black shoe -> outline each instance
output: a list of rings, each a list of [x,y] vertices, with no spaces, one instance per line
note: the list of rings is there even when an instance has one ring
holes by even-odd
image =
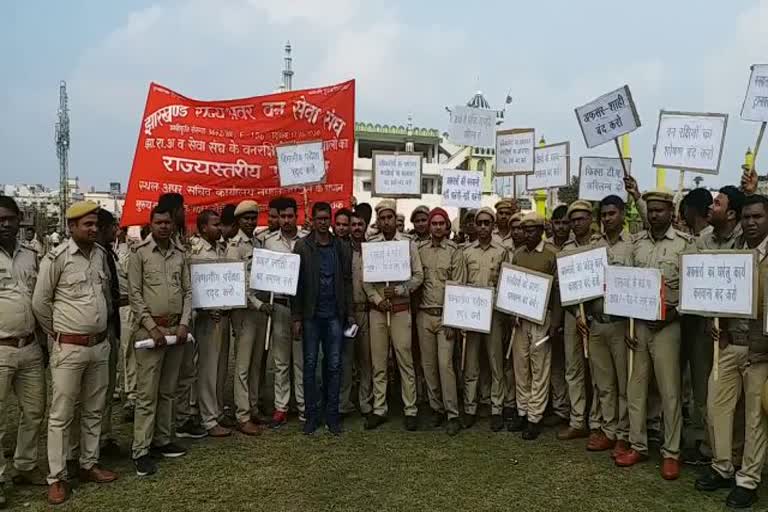
[[[383,424],[387,421],[386,417],[374,414],[370,414],[366,419],[364,428],[367,430],[372,430],[377,428]]]
[[[510,419],[507,423],[507,430],[510,432],[520,432],[524,430],[526,426],[526,418],[522,416],[517,415],[517,412],[514,417],[510,418]]]
[[[724,478],[716,471],[710,467],[710,468],[695,481],[695,488],[700,491],[709,492],[732,487],[734,482],[732,478]]]
[[[541,428],[539,424],[528,421],[526,427],[521,436],[523,440],[534,440],[538,438],[541,432]]]
[[[307,421],[305,421],[302,428],[303,434],[309,436],[314,434],[317,429],[318,423],[316,419],[310,419]]]
[[[514,418],[513,417],[517,416],[517,412],[515,408],[508,407],[504,407],[502,411],[502,416],[505,422],[510,420]]]
[[[190,419],[189,419],[180,427],[176,431],[176,436],[180,438],[184,438],[199,439],[203,438],[207,436],[207,431],[200,426],[196,424]]]
[[[342,434],[343,430],[340,422],[334,422],[326,424],[326,427],[328,431],[329,432],[333,435],[335,436],[339,436]]]
[[[472,414],[466,414],[464,417],[463,421],[463,425],[465,429],[469,429],[473,427],[475,425],[476,421],[476,415]]]
[[[123,454],[119,445],[114,439],[107,439],[104,443],[100,449],[100,455],[109,458],[120,458]]]
[[[750,508],[757,500],[757,491],[744,488],[736,485],[726,498],[726,506],[734,508]]]
[[[428,424],[429,428],[438,428],[442,426],[445,422],[445,415],[437,411],[432,410],[430,419]]]
[[[447,432],[449,436],[455,436],[461,431],[462,427],[461,421],[457,418],[453,418],[448,420],[447,427]]]
[[[501,415],[496,414],[491,416],[490,427],[491,431],[496,432],[503,430],[504,426],[504,421]]]
[[[412,432],[418,430],[418,421],[416,416],[406,416],[404,421],[405,429]]]
[[[152,456],[156,457],[171,458],[177,458],[186,455],[187,451],[183,448],[173,443],[170,443],[160,447],[154,446],[150,447],[150,452]]]
[[[151,475],[157,473],[157,465],[148,454],[133,460],[137,476],[142,477]]]

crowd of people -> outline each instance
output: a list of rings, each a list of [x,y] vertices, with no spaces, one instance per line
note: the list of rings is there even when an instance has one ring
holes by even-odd
[[[763,307],[757,320],[721,319],[716,327],[708,319],[678,314],[679,255],[685,251],[752,248],[759,253],[760,301],[768,268],[768,198],[755,193],[754,183],[723,187],[713,199],[710,191],[694,189],[677,205],[668,191],[639,192],[633,177],[625,178],[626,189],[647,228],[631,235],[625,227],[626,202],[616,195],[595,204],[580,200],[555,208],[547,221],[535,213],[521,214],[514,199],[464,213],[456,224],[442,208],[417,207],[410,217],[413,231],[409,233],[393,199],[333,211],[328,203],[314,202],[304,227],[297,226],[297,203],[284,196],[269,203],[268,227],[259,229],[259,204],[249,200],[197,215],[195,236],[188,236],[182,196],[171,193],[160,198],[138,242],[118,244],[118,220],[94,203],[78,202],[67,210],[69,237],[43,255],[18,240],[20,210],[12,198],[0,196],[0,413],[5,414],[12,393],[19,409],[13,480],[17,485],[48,485],[48,502],[59,505],[70,497],[69,479],[108,484],[118,478],[100,459],[122,452],[111,427],[115,388],[122,388],[126,415],[134,424],[130,455],[139,477],[155,474],[158,460],[184,456],[187,451],[175,438],[227,437],[236,432],[252,437],[287,424],[293,407],[306,436],[323,427],[334,436],[343,434],[343,417],[360,411],[366,430],[375,430],[389,419],[390,387],[399,387],[406,431],[444,428],[449,436],[476,427],[479,405],[490,404],[490,430],[517,432],[527,441],[536,441],[544,428],[559,428],[557,440],[585,440],[585,450],[608,453],[618,467],[630,467],[649,458],[649,438],[661,440],[661,476],[669,481],[679,477],[681,460],[708,467],[695,483],[700,492],[728,488],[727,505],[748,508],[755,500],[768,445],[768,422],[760,400],[768,375],[768,337],[763,334]],[[561,305],[554,285],[544,325],[493,310],[490,333],[461,332],[441,325],[446,282],[495,288],[504,262],[557,277],[557,257],[592,247],[607,247],[609,264],[661,269],[664,280],[664,320],[638,321],[630,337],[627,319],[604,314],[600,298],[579,307]],[[229,310],[193,309],[189,263],[224,260],[244,262],[250,273],[254,247],[301,256],[297,296],[269,295],[249,289],[247,308]],[[394,240],[409,241],[411,277],[405,282],[364,283],[361,244]],[[47,477],[38,466],[38,441],[47,418]],[[719,343],[719,379],[712,379],[713,339]],[[232,380],[234,406],[230,409],[225,398],[228,375]],[[7,480],[6,462],[0,450],[0,482]],[[50,381],[51,401],[46,415],[46,381]],[[136,341],[147,341],[155,348],[134,348]],[[467,337],[463,369],[460,339]],[[627,372],[630,350],[634,360],[632,373]],[[270,349],[264,350],[268,328],[271,332]]]

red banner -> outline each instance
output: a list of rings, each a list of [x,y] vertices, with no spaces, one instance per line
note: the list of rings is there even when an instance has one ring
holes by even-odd
[[[354,138],[354,108],[355,84],[353,80],[332,86],[235,100],[201,101],[188,98],[157,84],[151,82],[138,140],[121,221],[122,226],[148,224],[150,211],[162,193],[177,192],[184,196],[188,224],[193,225],[199,212],[208,208],[219,209],[229,203],[236,204],[245,199],[254,199],[261,207],[260,226],[266,225],[267,205],[272,198],[283,195],[295,198],[299,206],[299,218],[303,220],[305,203],[328,201],[334,209],[349,205],[352,194]],[[322,140],[326,174],[324,183],[280,188],[275,146]]]

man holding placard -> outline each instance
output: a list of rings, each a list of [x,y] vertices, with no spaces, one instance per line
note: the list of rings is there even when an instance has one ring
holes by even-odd
[[[540,325],[523,318],[519,318],[513,342],[514,369],[517,412],[518,417],[513,420],[510,430],[521,430],[525,421],[525,430],[521,436],[526,440],[535,440],[541,432],[541,422],[548,402],[551,370],[551,344],[547,342],[539,343],[545,337],[553,338],[559,327],[560,315],[557,298],[551,297],[544,323]],[[516,249],[512,257],[512,264],[547,275],[556,276],[557,270],[557,249],[543,239],[543,220],[534,212],[523,217],[522,224],[526,234],[525,243]]]
[[[456,385],[456,376],[453,365],[455,333],[452,329],[442,325],[445,285],[448,280],[460,284],[464,282],[465,270],[462,251],[455,243],[447,239],[450,224],[448,214],[441,208],[434,208],[428,218],[432,239],[419,243],[419,252],[424,272],[424,278],[417,322],[421,360],[433,417],[431,425],[436,427],[442,424],[447,413],[448,421],[448,434],[455,435],[461,430]]]
[[[713,328],[714,341],[720,346],[717,364],[717,377],[714,370],[709,379],[708,407],[709,419],[714,433],[712,466],[710,471],[697,480],[696,488],[703,491],[712,491],[733,486],[735,472],[735,485],[725,501],[728,507],[747,508],[755,502],[768,447],[768,419],[761,403],[761,396],[768,377],[768,337],[765,333],[765,284],[768,277],[768,199],[760,194],[745,198],[741,214],[743,233],[743,248],[757,250],[759,262],[757,319],[719,319],[719,328]],[[736,473],[732,460],[732,444],[734,432],[734,413],[742,391],[745,405],[745,441],[742,467]]]
[[[388,241],[409,241],[409,250],[411,278],[404,282],[373,283],[365,282],[364,288],[372,307],[369,316],[370,322],[371,356],[373,376],[374,411],[366,420],[365,429],[375,429],[386,421],[387,408],[387,372],[390,341],[393,345],[401,377],[401,389],[404,408],[406,430],[413,431],[418,428],[416,398],[415,375],[411,347],[412,339],[411,324],[410,297],[423,283],[423,269],[416,244],[398,230],[395,200],[383,199],[376,205],[377,224],[380,231],[369,240],[370,244]]]
[[[634,366],[627,390],[631,448],[615,458],[617,466],[627,467],[647,459],[648,446],[646,426],[646,414],[649,380],[654,373],[662,401],[664,427],[663,459],[661,474],[664,479],[671,480],[678,478],[682,420],[681,381],[680,374],[680,326],[676,307],[679,299],[679,255],[684,252],[695,252],[695,247],[691,236],[672,227],[673,208],[673,195],[666,191],[654,191],[643,194],[642,199],[646,202],[650,229],[637,236],[633,252],[633,265],[642,268],[659,268],[662,272],[664,283],[665,313],[663,320],[654,322],[641,320],[636,321],[636,330],[634,339],[626,338],[630,349],[634,350]]]
[[[252,289],[248,291],[248,309],[232,311],[232,323],[235,336],[235,364],[234,397],[239,432],[251,436],[261,434],[258,410],[259,388],[266,330],[266,315],[272,313],[273,306],[260,300]],[[251,200],[244,200],[238,204],[234,214],[240,231],[229,242],[226,252],[226,258],[246,262],[247,278],[249,283],[254,247],[260,247],[260,243],[254,239],[254,232],[257,224],[259,212],[258,204]]]
[[[292,337],[292,332],[289,296],[274,295],[271,353],[274,361],[274,410],[270,428],[279,428],[287,423],[288,406],[291,395],[291,373],[293,373],[294,395],[299,413],[300,421],[304,418],[303,365],[302,342],[301,337]],[[293,198],[282,197],[273,202],[279,217],[279,229],[264,238],[264,248],[275,252],[292,253],[297,241],[307,235],[303,230],[299,230],[296,223],[297,203]]]
[[[504,403],[503,333],[504,327],[504,316],[494,310],[493,314],[490,334],[468,333],[467,337],[466,362],[464,377],[464,391],[465,427],[470,428],[476,422],[480,344],[485,345],[491,374],[491,402],[492,406],[491,429],[495,432],[500,431],[504,426],[502,414]],[[495,220],[495,214],[489,207],[479,209],[475,219],[479,239],[464,250],[466,269],[466,285],[495,288],[498,280],[501,264],[508,259],[506,248],[493,238],[493,228]]]

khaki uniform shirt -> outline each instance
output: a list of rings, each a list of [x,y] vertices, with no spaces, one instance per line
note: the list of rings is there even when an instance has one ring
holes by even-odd
[[[638,234],[635,239],[632,260],[634,266],[645,268],[657,268],[661,270],[664,279],[665,293],[665,302],[668,307],[677,307],[679,300],[679,255],[683,252],[695,252],[696,248],[692,236],[670,226],[662,238],[657,241],[653,239],[649,231],[645,231]]]
[[[353,303],[357,305],[363,305],[368,302],[364,287],[363,278],[363,272],[362,253],[360,248],[352,244],[352,267],[353,289]]]
[[[512,238],[511,229],[506,236],[502,236],[497,229],[494,229],[492,236],[492,240],[495,241],[510,251],[514,250],[514,242]]]
[[[593,235],[591,245],[593,248],[606,247],[607,251],[608,264],[612,266],[632,266],[632,256],[634,248],[633,239],[631,235],[622,230],[616,243],[612,245],[605,234]],[[603,317],[604,305],[604,300],[601,298],[590,302],[588,306],[588,313],[599,317]]]
[[[452,281],[460,284],[464,283],[466,271],[463,253],[456,243],[446,239],[442,240],[438,246],[434,245],[431,239],[419,243],[418,248],[424,273],[424,279],[421,293],[420,308],[435,308],[442,307],[444,302],[445,287],[446,281]]]
[[[108,255],[104,249],[94,243],[87,256],[71,238],[49,252],[42,260],[33,298],[33,310],[38,321],[45,332],[51,335],[59,333],[95,335],[107,331],[109,315],[111,310],[110,275],[106,259]]]
[[[229,240],[228,244],[225,251],[225,257],[228,259],[246,262],[246,282],[250,283],[250,274],[252,265],[253,251],[254,248],[262,248],[262,243],[255,238],[251,239],[240,229],[237,234]],[[247,291],[248,299],[250,305],[248,309],[253,309],[258,310],[264,302],[257,296],[257,291],[253,290],[249,287]]]
[[[263,244],[263,248],[274,252],[293,253],[294,246],[298,240],[305,237],[307,233],[301,229],[298,229],[296,235],[292,238],[288,238],[283,234],[282,230],[278,230],[267,235],[264,239]],[[275,298],[287,298],[287,296],[277,295],[276,293]]]
[[[464,250],[464,255],[466,271],[466,276],[465,283],[470,285],[495,288],[497,284],[500,272],[501,264],[509,260],[509,255],[507,249],[499,243],[492,239],[489,245],[485,248],[481,247],[480,242],[476,241]]]
[[[407,281],[398,283],[392,282],[389,285],[396,288],[396,296],[391,301],[392,304],[396,304],[408,302],[410,295],[416,291],[421,285],[423,281],[423,269],[416,244],[403,233],[397,232],[391,241],[409,241],[410,245],[410,255],[411,279]],[[364,289],[369,301],[377,307],[384,299],[383,294],[380,292],[386,287],[386,283],[364,283]],[[375,243],[387,241],[383,234],[379,233],[368,240],[369,243]]]
[[[512,264],[531,270],[553,276],[553,281],[548,308],[552,313],[551,319],[553,325],[560,325],[561,310],[560,305],[557,280],[557,256],[558,252],[557,247],[543,239],[531,252],[526,245],[517,248],[511,256],[511,260]]]
[[[700,234],[696,239],[696,247],[700,250],[726,250],[736,248],[737,241],[738,241],[742,234],[741,224],[737,223],[729,235],[723,238],[717,237],[713,229],[708,232]]]
[[[189,326],[191,321],[192,292],[187,257],[183,248],[172,241],[164,254],[151,234],[144,241],[133,248],[129,260],[128,270],[130,289],[130,302],[134,317],[141,327],[148,331],[158,326],[153,317],[169,317],[170,325],[176,324]]]
[[[218,240],[213,244],[202,238],[195,238],[194,241],[191,245],[189,256],[190,263],[199,262],[209,262],[218,260],[224,257],[224,247]]]
[[[35,327],[35,320],[32,308],[32,298],[38,271],[37,253],[17,243],[14,251],[10,255],[0,248],[0,339],[7,338],[23,338],[33,334]]]

